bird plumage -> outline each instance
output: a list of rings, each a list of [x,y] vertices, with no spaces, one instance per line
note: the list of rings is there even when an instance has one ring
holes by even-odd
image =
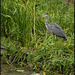
[[[55,35],[64,39],[64,40],[67,40],[64,32],[60,26],[54,23],[51,23],[49,24],[50,27],[48,28],[48,31],[51,31],[53,35]],[[50,29],[49,29],[50,28]]]
[[[45,24],[48,31],[48,32],[52,33],[52,34],[62,38],[65,40],[67,40],[67,39],[63,30],[60,26],[56,24],[51,22],[52,23],[48,23],[49,17],[47,13],[42,14],[44,15],[40,15],[43,17],[47,17],[46,21],[45,19]]]

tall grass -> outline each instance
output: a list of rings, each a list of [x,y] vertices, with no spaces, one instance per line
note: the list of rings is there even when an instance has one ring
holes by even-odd
[[[68,33],[65,35],[68,35],[75,30],[71,29],[75,26],[73,25],[74,23],[73,16],[74,16],[73,12],[73,8],[72,4],[70,8],[70,6],[68,7],[63,3],[61,3],[63,2],[59,0],[57,4],[57,1],[44,1],[46,0],[42,1],[44,0],[36,1],[25,1],[25,4],[22,0],[20,1],[17,0],[11,1],[12,0],[8,1],[4,0],[6,1],[2,1],[2,8],[1,12],[3,13],[1,13],[2,19],[2,27],[6,28],[5,29],[5,33],[7,34],[8,38],[9,36],[14,38],[14,39],[19,41],[22,42],[23,45],[28,46],[28,42],[29,43],[37,37],[38,35],[39,37],[38,33],[41,33],[38,31],[42,31],[41,32],[44,31],[44,35],[46,30],[45,27],[44,22],[45,18],[44,20],[37,17],[40,17],[38,16],[46,12],[49,14],[50,18],[49,22],[53,22],[58,24],[64,29],[65,33]],[[2,29],[2,33],[4,33],[3,31]],[[6,19],[3,19],[4,18]],[[35,36],[36,34],[36,37]]]
[[[34,49],[33,57],[30,53],[28,60],[29,59],[28,61],[31,65],[34,62],[38,62],[34,65],[36,66],[37,65],[39,60],[41,60],[40,58],[44,59],[43,60],[42,68],[48,72],[49,70],[50,72],[49,66],[48,68],[47,63],[50,65],[53,65],[55,68],[56,70],[56,64],[54,64],[59,62],[57,61],[61,62],[57,66],[60,68],[61,63],[63,63],[62,65],[66,64],[65,65],[64,68],[67,66],[69,68],[68,66],[69,65],[71,65],[73,67],[72,64],[73,64],[72,60],[73,62],[74,61],[72,57],[74,52],[73,53],[74,49],[74,5],[70,4],[68,7],[65,2],[60,0],[7,0],[1,0],[1,31],[2,37],[6,37],[6,39],[13,40],[13,41],[17,41],[24,47],[26,47],[32,50],[33,51]],[[65,33],[68,40],[66,42],[61,39],[58,36],[57,38],[56,47],[55,49],[53,48],[54,44],[54,39],[52,34],[49,34],[45,26],[45,22],[44,24],[46,18],[40,18],[38,17],[44,13],[48,13],[50,18],[48,23],[53,22],[61,26]],[[55,58],[57,57],[57,50],[59,55],[58,56],[60,58]],[[45,60],[53,62],[51,63],[53,64],[47,62]],[[67,65],[66,60],[67,60],[69,64],[68,63],[68,65]],[[68,58],[71,60],[71,61],[69,61]],[[65,74],[67,70],[68,69],[66,69]],[[4,44],[4,43],[5,42],[1,43]],[[61,60],[62,58],[63,60],[63,61]],[[65,55],[65,60],[64,58]],[[68,54],[70,55],[67,55]],[[49,56],[46,56],[47,55]]]

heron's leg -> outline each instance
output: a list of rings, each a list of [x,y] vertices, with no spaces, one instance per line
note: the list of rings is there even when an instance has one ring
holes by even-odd
[[[56,34],[55,36],[55,48],[56,46]],[[58,54],[58,48],[57,50],[57,56]]]
[[[56,46],[56,34],[55,36],[55,48]]]

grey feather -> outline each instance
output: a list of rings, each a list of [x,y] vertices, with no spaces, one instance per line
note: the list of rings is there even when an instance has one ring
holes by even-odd
[[[65,34],[61,27],[58,25],[54,23],[51,23],[49,24],[51,28],[53,34],[63,38],[66,38]]]

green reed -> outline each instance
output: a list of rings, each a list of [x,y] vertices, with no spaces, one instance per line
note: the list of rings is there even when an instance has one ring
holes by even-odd
[[[33,63],[34,62],[36,62],[35,66],[37,66],[39,60],[41,60],[40,58],[44,56],[43,61],[41,61],[43,70],[47,71],[48,72],[50,71],[48,65],[47,67],[47,63],[50,65],[54,65],[55,69],[56,68],[56,64],[54,63],[58,63],[58,61],[61,62],[58,66],[58,69],[62,68],[60,67],[61,63],[64,65],[66,65],[66,61],[72,66],[73,62],[74,61],[72,57],[74,52],[74,5],[70,4],[71,5],[67,6],[66,2],[59,0],[7,0],[1,0],[1,31],[2,37],[8,37],[5,39],[9,39],[11,42],[11,40],[16,41],[22,45],[22,47],[26,47],[33,51],[34,50],[33,56],[30,54],[28,59],[29,65]],[[50,18],[49,19],[49,23],[52,22],[56,23],[61,26],[65,33],[68,40],[66,42],[61,39],[58,36],[57,38],[56,47],[55,49],[53,48],[54,44],[54,36],[51,34],[49,34],[45,26],[45,19],[47,18],[40,18],[38,17],[44,13],[48,13]],[[68,70],[67,69],[68,68],[69,69],[68,64],[67,64],[67,68],[66,67],[64,66],[65,69],[66,68],[65,72],[65,74]],[[50,57],[51,59],[52,64],[47,62],[48,61],[50,61]],[[58,58],[56,58],[57,56],[57,50],[58,52]],[[63,59],[63,61],[61,60],[60,61],[57,59]],[[14,61],[18,55],[16,56],[14,55],[15,57]],[[70,61],[66,59],[68,59],[69,57]],[[65,58],[64,59],[63,57],[65,56]],[[4,43],[5,42],[1,43],[4,44]],[[17,60],[19,58],[18,56]],[[70,67],[72,68],[74,67]],[[70,55],[67,55],[68,54]],[[33,58],[34,57],[36,58]]]

